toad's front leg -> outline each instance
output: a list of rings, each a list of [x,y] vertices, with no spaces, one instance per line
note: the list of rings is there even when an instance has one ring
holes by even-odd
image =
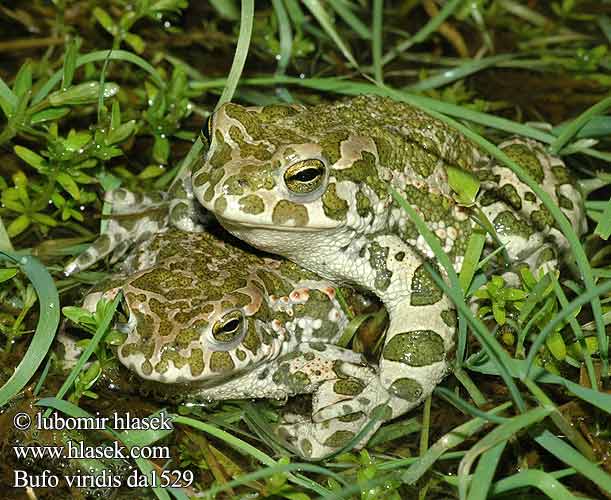
[[[380,384],[392,395],[385,413],[392,419],[419,405],[443,378],[448,370],[448,355],[453,347],[456,321],[456,313],[452,303],[435,284],[424,265],[425,260],[422,255],[395,235],[376,235],[367,246],[367,257],[371,267],[370,281],[369,285],[384,303],[389,313],[390,323],[379,363]]]

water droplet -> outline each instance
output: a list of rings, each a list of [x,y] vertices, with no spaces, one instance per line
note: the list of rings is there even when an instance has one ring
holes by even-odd
[[[301,79],[305,79],[305,75],[304,73],[300,73],[299,78]]]
[[[49,308],[53,309],[55,306],[55,304],[54,303],[50,303],[49,306]]]
[[[82,205],[78,208],[82,211],[86,210],[85,209],[85,206],[83,205]]]
[[[25,256],[21,258],[20,261],[21,264],[26,265],[28,262],[28,258]]]
[[[171,23],[170,22],[166,20],[163,24],[164,28],[169,28],[171,27]]]

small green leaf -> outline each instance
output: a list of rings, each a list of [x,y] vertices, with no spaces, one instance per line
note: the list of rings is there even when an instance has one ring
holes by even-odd
[[[11,222],[7,228],[7,233],[11,238],[20,234],[28,228],[31,223],[29,216],[25,214],[22,214]]]
[[[49,108],[39,112],[33,114],[30,119],[30,124],[34,125],[40,123],[51,120],[57,120],[67,115],[70,111],[70,107],[57,107],[55,108]]]
[[[67,89],[54,92],[48,96],[49,103],[54,106],[73,105],[79,105],[97,102],[100,91],[100,83],[96,81],[94,82],[88,82],[73,86]],[[119,90],[119,86],[111,81],[104,84],[104,98],[106,99],[115,96]]]
[[[14,93],[18,98],[22,98],[31,90],[32,84],[32,65],[31,61],[26,61],[20,68],[16,76],[13,88]]]
[[[109,345],[115,346],[119,346],[125,342],[127,335],[118,331],[113,329],[106,335],[105,339],[105,343]]]
[[[95,322],[92,316],[92,313],[83,308],[74,306],[67,306],[62,308],[62,312],[65,317],[69,319],[76,324],[81,325],[85,324],[91,326],[95,326]]]
[[[555,330],[546,339],[545,343],[549,350],[556,359],[560,361],[565,360],[567,351],[566,345],[562,336],[559,331]]]
[[[46,161],[44,158],[31,150],[22,146],[16,145],[14,149],[15,154],[29,165],[33,167],[38,170],[45,168],[47,166]]]
[[[15,268],[9,268],[5,269],[0,269],[0,283],[7,281],[12,278],[17,274],[17,269]]]
[[[509,301],[516,301],[524,299],[528,294],[524,291],[519,289],[511,288],[503,288],[500,292],[504,300]]]
[[[579,360],[584,361],[584,355],[581,343],[578,341],[571,344],[567,347],[567,352],[573,357]],[[585,338],[586,349],[590,355],[592,355],[598,352],[598,338],[594,336],[590,336]]]
[[[117,32],[117,29],[113,20],[109,14],[103,9],[99,7],[95,7],[93,10],[93,14],[95,18],[106,31],[112,35],[115,36]]]
[[[138,178],[143,179],[148,179],[157,177],[165,173],[166,169],[159,165],[148,165],[143,171],[138,174]]]
[[[594,234],[599,235],[603,240],[608,240],[611,235],[611,198],[607,203],[603,212],[598,221],[598,223],[594,230]]]
[[[39,223],[47,226],[54,227],[58,224],[56,220],[48,215],[40,213],[35,213],[31,215],[32,220],[33,220]]]
[[[448,182],[453,191],[457,194],[456,198],[457,202],[463,205],[469,206],[474,204],[476,196],[480,187],[480,180],[471,173],[456,167],[447,166]]]
[[[136,120],[131,120],[111,130],[107,137],[107,144],[113,144],[122,143],[130,137],[134,131],[136,127]]]
[[[62,82],[61,89],[67,89],[71,85],[74,75],[76,67],[76,61],[78,54],[78,45],[77,40],[73,38],[68,43],[64,60]]]
[[[506,321],[506,313],[504,308],[505,304],[502,302],[493,301],[492,306],[492,311],[496,322],[500,325],[504,325]]]
[[[131,33],[126,33],[124,36],[124,40],[133,48],[136,53],[141,54],[144,50],[146,45],[143,39],[139,36],[135,34]]]
[[[64,142],[64,146],[67,151],[72,152],[78,152],[88,144],[92,138],[90,133],[86,131],[80,131],[70,130],[69,134]]]
[[[166,137],[156,136],[153,147],[153,157],[154,161],[162,164],[166,164],[168,160],[170,151],[170,145],[169,141]]]
[[[111,121],[110,128],[113,130],[118,128],[121,124],[121,117],[120,106],[119,102],[115,100],[112,104],[111,113]]]
[[[62,172],[57,175],[56,179],[59,184],[76,200],[80,200],[80,191],[77,184],[72,177],[65,173]]]

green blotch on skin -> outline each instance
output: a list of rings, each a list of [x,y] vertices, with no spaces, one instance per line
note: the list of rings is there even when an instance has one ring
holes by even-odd
[[[292,221],[294,226],[301,227],[306,226],[309,221],[307,208],[302,204],[294,203],[287,200],[281,200],[275,205],[272,215],[272,223],[282,225]]]
[[[250,320],[248,320],[247,325],[247,332],[242,342],[242,346],[250,351],[255,356],[261,344],[259,337],[257,335],[254,323]]]
[[[141,368],[142,372],[147,376],[151,374],[153,370],[153,367],[151,363],[147,360],[146,360],[142,363]]]
[[[344,220],[349,207],[346,201],[338,196],[336,192],[336,183],[330,183],[322,197],[323,209],[326,216],[335,220]]]
[[[289,378],[289,386],[296,392],[300,392],[304,390],[311,382],[310,378],[306,373],[301,371],[296,372],[291,374]]]
[[[391,418],[393,413],[391,405],[386,404],[382,404],[375,407],[371,412],[371,417],[376,419],[387,420]]]
[[[414,379],[406,378],[400,378],[393,382],[389,389],[392,395],[408,401],[416,401],[422,397],[423,389],[420,383]]]
[[[188,361],[192,377],[196,377],[203,373],[205,368],[205,364],[203,356],[203,350],[199,348],[194,348],[196,349],[192,349],[191,354]]]
[[[226,197],[220,197],[215,200],[214,207],[214,213],[217,214],[223,214],[227,207],[227,202],[225,198]]]
[[[254,157],[255,159],[263,161],[271,159],[272,155],[266,147],[262,144],[254,144],[245,140],[239,128],[233,125],[229,130],[229,136],[236,144],[242,158]]]
[[[571,178],[568,170],[565,166],[561,165],[553,165],[552,168],[552,172],[556,180],[556,184],[560,185],[563,184],[567,184],[571,183]]]
[[[237,349],[236,352],[236,357],[237,357],[239,361],[243,361],[246,359],[246,355],[245,351],[241,350],[242,349]]]
[[[262,137],[262,128],[256,113],[248,111],[245,107],[231,103],[227,103],[222,108],[226,115],[230,118],[239,122],[244,128],[251,138],[256,140]]]
[[[355,433],[351,431],[344,430],[340,430],[335,432],[325,440],[324,445],[328,447],[335,448],[340,448],[344,446],[348,443],[355,437]]]
[[[450,198],[440,194],[431,192],[427,187],[418,188],[408,183],[404,189],[404,196],[407,201],[414,206],[419,208],[425,220],[431,222],[447,221],[452,219],[451,209],[455,205],[454,201]]]
[[[231,154],[232,148],[225,141],[222,133],[217,130],[214,135],[215,141],[213,152],[208,161],[213,168],[217,169],[222,167],[231,160]]]
[[[390,284],[392,273],[387,267],[386,265],[389,252],[389,247],[382,247],[378,242],[374,241],[369,246],[369,262],[371,266],[376,273],[376,277],[374,283],[376,289],[383,291],[387,289]]]
[[[559,193],[557,193],[558,201],[559,206],[567,210],[571,210],[575,207],[574,206],[573,202],[567,197]]]
[[[193,187],[199,187],[205,184],[209,181],[210,176],[208,171],[204,168],[199,169],[201,170],[195,172],[192,178]]]
[[[154,368],[155,372],[159,373],[160,374],[164,374],[169,368],[169,362],[165,359],[163,359],[157,363]]]
[[[349,181],[357,184],[366,184],[375,191],[379,198],[383,198],[387,197],[387,191],[386,184],[379,178],[375,155],[367,151],[362,151],[362,158],[353,162],[351,167],[342,169],[335,169],[331,170],[331,174],[338,182],[345,181]]]
[[[537,183],[542,183],[544,176],[544,172],[535,152],[529,146],[522,144],[512,144],[502,149],[504,152],[511,159],[517,163],[529,173]]]
[[[263,212],[265,207],[264,202],[262,198],[256,195],[247,195],[239,200],[241,210],[246,213],[253,214],[259,214]]]
[[[557,256],[554,250],[550,247],[547,247],[543,250],[542,250],[537,258],[537,264],[535,265],[539,266],[547,262],[548,262],[556,260]]]
[[[364,417],[366,415],[362,412],[358,411],[359,412],[355,412],[339,417],[338,416],[338,421],[347,423],[356,421]]]
[[[395,260],[401,262],[404,260],[405,256],[405,252],[401,251],[395,254]]]
[[[235,366],[230,354],[228,352],[216,351],[211,354],[210,361],[210,367],[211,371],[218,373],[223,373],[231,371],[235,368]]]
[[[190,219],[190,209],[186,203],[177,203],[172,209],[170,215],[170,221],[175,224],[181,220]]]
[[[524,199],[529,202],[536,202],[536,196],[533,192],[529,191],[527,191],[524,195]]]
[[[335,164],[341,157],[341,143],[349,137],[349,132],[345,130],[336,130],[325,135],[319,142],[323,154],[327,159],[331,165]]]
[[[422,306],[436,304],[443,296],[443,292],[434,281],[426,269],[424,265],[420,265],[415,271],[412,280],[411,287],[412,293],[410,297],[410,304],[416,306]]]
[[[453,328],[457,326],[457,316],[456,311],[452,309],[448,309],[441,312],[441,317],[444,323],[448,326]]]
[[[339,380],[334,384],[333,388],[334,392],[338,394],[351,396],[355,396],[359,394],[363,391],[365,387],[363,383],[359,380],[354,378],[346,379]]]
[[[519,219],[510,211],[503,211],[494,219],[493,224],[497,233],[500,235],[517,235],[527,239],[533,234],[533,227],[525,222]]]
[[[396,335],[390,339],[384,348],[383,357],[388,360],[407,364],[407,365],[416,367],[427,366],[437,362],[443,361],[445,354],[443,339],[436,332],[429,330],[415,330],[409,332],[401,333]]]
[[[299,111],[293,107],[285,105],[279,104],[271,104],[263,107],[259,113],[255,115],[261,122],[268,123],[273,123],[278,121],[289,116],[296,114]]]
[[[210,174],[209,179],[210,186],[209,186],[204,195],[204,200],[208,202],[212,200],[214,196],[215,187],[225,174],[224,169],[219,167],[214,169]]]
[[[193,329],[183,329],[175,336],[175,343],[179,349],[184,349],[188,347],[192,341],[197,341],[200,337],[200,333]]]
[[[359,216],[364,217],[372,213],[372,208],[370,199],[359,190],[355,195],[356,199],[356,204],[357,212]]]
[[[499,190],[499,197],[504,200],[516,210],[520,210],[522,207],[522,200],[514,186],[510,184],[504,184]]]
[[[547,208],[541,205],[540,210],[536,210],[532,212],[530,217],[533,225],[537,230],[542,231],[553,225],[555,221],[547,209]]]
[[[303,439],[300,443],[300,446],[304,456],[308,457],[312,455],[312,446],[311,442],[307,439]]]

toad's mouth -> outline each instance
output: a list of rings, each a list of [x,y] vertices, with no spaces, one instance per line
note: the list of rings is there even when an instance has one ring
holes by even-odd
[[[229,230],[249,229],[258,230],[266,230],[282,232],[309,233],[315,232],[330,231],[337,229],[341,227],[341,223],[335,226],[317,226],[313,225],[303,226],[293,226],[278,224],[266,224],[264,223],[258,224],[233,220],[219,215],[215,215],[220,223]]]

